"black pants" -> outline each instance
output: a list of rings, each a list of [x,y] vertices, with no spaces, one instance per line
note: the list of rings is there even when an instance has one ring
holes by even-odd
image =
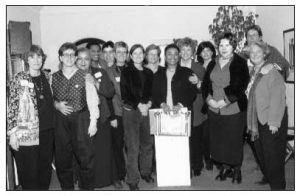
[[[52,166],[51,166],[53,158],[53,141],[54,137],[53,133],[53,129],[49,129],[40,131],[39,136],[39,146],[20,146],[18,151],[12,151],[16,161],[20,185],[21,185],[23,190],[48,190],[50,185],[52,172]]]
[[[116,116],[117,124],[118,124],[117,128],[113,128],[111,129],[112,133],[112,144],[117,170],[118,179],[120,180],[124,180],[126,175],[125,163],[124,154],[124,133],[123,120],[121,116]]]
[[[203,159],[207,165],[210,161],[211,163],[210,154],[209,132],[208,125],[208,120],[205,120],[203,123],[196,127],[192,127],[191,134],[191,140],[190,144],[191,154],[191,166],[193,170],[201,170],[203,167]]]
[[[57,171],[58,178],[60,182],[61,186],[63,190],[70,190],[74,189],[73,170],[73,154],[76,160],[79,165],[80,170],[79,174],[82,189],[93,189],[94,174],[93,170],[94,158],[94,153],[92,144],[93,138],[88,137],[88,129],[90,120],[88,111],[84,111],[82,112],[74,112],[69,115],[65,116],[59,112],[56,112],[57,120],[56,119],[55,142],[55,160]]]
[[[39,189],[42,190],[48,190],[50,185],[52,173],[52,166],[54,146],[54,129],[49,129],[40,132],[40,136],[39,153]]]
[[[19,181],[20,185],[22,186],[22,190],[37,190],[39,189],[39,185],[38,180],[39,182],[38,169],[38,162],[39,152],[37,144],[36,146],[20,146],[18,151],[13,150],[13,154],[15,158],[16,162]]]
[[[287,115],[285,114],[281,123],[281,126],[275,134],[272,134],[267,124],[263,125],[258,122],[259,139],[254,142],[255,148],[259,161],[262,172],[269,182],[270,186],[272,190],[280,190],[285,189],[286,185],[285,176],[285,155],[286,151],[287,121]]]

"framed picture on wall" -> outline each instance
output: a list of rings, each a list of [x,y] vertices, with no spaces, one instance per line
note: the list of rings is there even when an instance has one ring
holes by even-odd
[[[294,77],[295,61],[295,43],[294,32],[294,28],[293,28],[283,31],[284,51],[284,56],[289,63],[290,63],[291,67],[290,75],[287,80],[290,81],[294,81]]]

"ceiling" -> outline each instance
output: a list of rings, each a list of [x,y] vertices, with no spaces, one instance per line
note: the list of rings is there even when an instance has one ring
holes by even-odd
[[[40,10],[45,6],[25,6],[31,9],[32,10],[37,11],[35,12],[40,12]]]

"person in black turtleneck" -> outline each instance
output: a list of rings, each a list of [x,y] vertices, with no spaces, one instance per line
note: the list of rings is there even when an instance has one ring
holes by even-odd
[[[40,152],[39,157],[39,182],[41,190],[45,190],[49,189],[52,171],[52,166],[51,166],[53,158],[54,134],[54,127],[55,129],[54,120],[54,112],[53,99],[49,83],[44,72],[41,71],[39,76],[32,76],[32,80],[34,84],[36,92],[38,109],[39,123],[40,132],[39,135],[40,140],[39,151]]]

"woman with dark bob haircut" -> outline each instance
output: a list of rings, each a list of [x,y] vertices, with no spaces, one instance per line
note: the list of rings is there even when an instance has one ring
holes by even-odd
[[[214,45],[209,41],[204,41],[200,43],[197,49],[196,54],[198,62],[199,62],[203,64],[204,64],[204,68],[206,69],[208,64],[205,63],[205,59],[206,60],[207,60],[206,62],[209,63],[210,61],[215,59],[216,57],[216,51]],[[207,55],[201,54],[205,49],[209,52],[212,54]],[[208,56],[207,57],[207,58],[204,57]]]
[[[228,177],[232,177],[232,183],[241,183],[242,179],[241,172],[241,168],[243,157],[243,135],[245,124],[245,112],[247,108],[247,98],[245,93],[249,80],[249,73],[246,60],[234,53],[237,43],[232,33],[223,33],[218,40],[218,46],[219,54],[214,64],[208,65],[202,86],[203,94],[205,100],[208,106],[209,132],[210,132],[210,146],[212,159],[221,164],[220,172],[215,179],[223,181]]]
[[[8,123],[8,127],[9,143],[12,149],[14,157],[16,161],[19,180],[23,190],[48,190],[50,185],[52,169],[51,165],[52,161],[53,153],[54,127],[54,115],[53,100],[49,83],[45,75],[41,70],[47,57],[38,45],[32,45],[29,50],[29,51],[24,54],[25,70],[17,74],[11,82],[10,85],[8,103],[8,115],[7,119]]]
[[[210,157],[209,140],[209,136],[207,115],[207,111],[202,110],[204,103],[205,102],[202,95],[202,91],[201,90],[197,92],[197,97],[193,104],[194,119],[192,131],[191,142],[191,160],[193,172],[194,176],[200,175],[201,171],[204,166],[203,161],[205,162],[205,167],[208,171],[213,169],[213,162]],[[215,64],[216,51],[214,46],[211,42],[207,41],[202,41],[199,45],[196,52],[196,56],[198,61],[197,63],[193,63],[191,68],[198,76],[200,81],[204,81],[203,80],[207,67],[211,64]]]

